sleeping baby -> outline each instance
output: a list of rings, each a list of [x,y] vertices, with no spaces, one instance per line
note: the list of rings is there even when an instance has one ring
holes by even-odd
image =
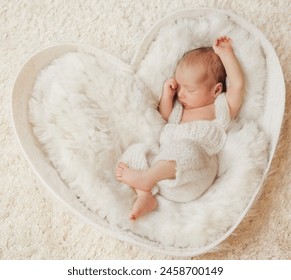
[[[147,169],[140,169],[130,165],[126,160],[121,160],[116,169],[116,179],[135,189],[137,197],[130,214],[130,219],[133,220],[154,210],[157,206],[157,201],[155,195],[158,191],[166,199],[178,202],[187,202],[198,198],[211,186],[215,179],[218,171],[218,161],[217,154],[223,148],[226,138],[226,131],[231,121],[237,114],[243,101],[244,91],[244,78],[242,70],[232,47],[232,40],[228,37],[224,36],[215,40],[213,47],[204,47],[187,52],[178,63],[174,76],[164,83],[163,93],[159,103],[159,112],[167,123],[161,132],[159,150],[151,159]],[[226,75],[228,83],[226,89]]]

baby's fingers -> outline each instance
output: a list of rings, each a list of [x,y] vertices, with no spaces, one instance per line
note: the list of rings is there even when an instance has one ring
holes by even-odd
[[[231,41],[231,38],[230,38],[226,36],[223,36],[220,38],[220,42],[227,42]]]
[[[231,42],[231,38],[230,38],[226,36],[224,36],[222,40],[222,42],[227,43]]]
[[[177,85],[178,87],[176,80],[173,78],[172,78],[168,80],[170,88],[175,89],[177,89]]]

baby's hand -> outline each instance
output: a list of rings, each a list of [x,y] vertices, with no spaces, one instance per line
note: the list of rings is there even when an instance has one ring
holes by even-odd
[[[166,81],[164,84],[164,94],[168,96],[169,97],[173,98],[176,95],[177,91],[178,85],[175,79],[176,78],[171,78],[167,80]]]
[[[214,51],[217,55],[221,56],[220,55],[226,54],[233,51],[232,44],[232,39],[226,36],[222,36],[218,38],[217,38],[214,43],[213,46]]]

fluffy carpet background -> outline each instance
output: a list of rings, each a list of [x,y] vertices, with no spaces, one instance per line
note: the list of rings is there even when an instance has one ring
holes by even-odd
[[[77,218],[66,209],[45,189],[32,170],[21,152],[12,129],[10,114],[10,97],[14,81],[22,65],[30,56],[44,48],[61,43],[81,43],[98,47],[129,63],[146,32],[158,21],[165,16],[180,9],[200,7],[212,7],[231,11],[251,22],[261,30],[274,46],[282,66],[286,83],[286,112],[279,145],[271,170],[260,197],[249,214],[230,237],[220,245],[219,251],[206,254],[193,259],[291,259],[291,176],[288,170],[291,165],[291,133],[290,110],[291,101],[290,68],[290,9],[287,0],[249,0],[243,1],[211,0],[207,1],[197,0],[172,1],[154,0],[135,1],[123,0],[105,0],[67,1],[57,0],[31,1],[2,0],[0,6],[0,123],[0,259],[172,259],[169,257],[151,252],[102,234]]]

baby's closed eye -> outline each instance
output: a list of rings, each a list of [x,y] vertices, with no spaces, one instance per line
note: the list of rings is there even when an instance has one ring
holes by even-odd
[[[190,90],[188,90],[186,91],[190,94],[194,94],[198,93],[198,90],[194,89]]]

